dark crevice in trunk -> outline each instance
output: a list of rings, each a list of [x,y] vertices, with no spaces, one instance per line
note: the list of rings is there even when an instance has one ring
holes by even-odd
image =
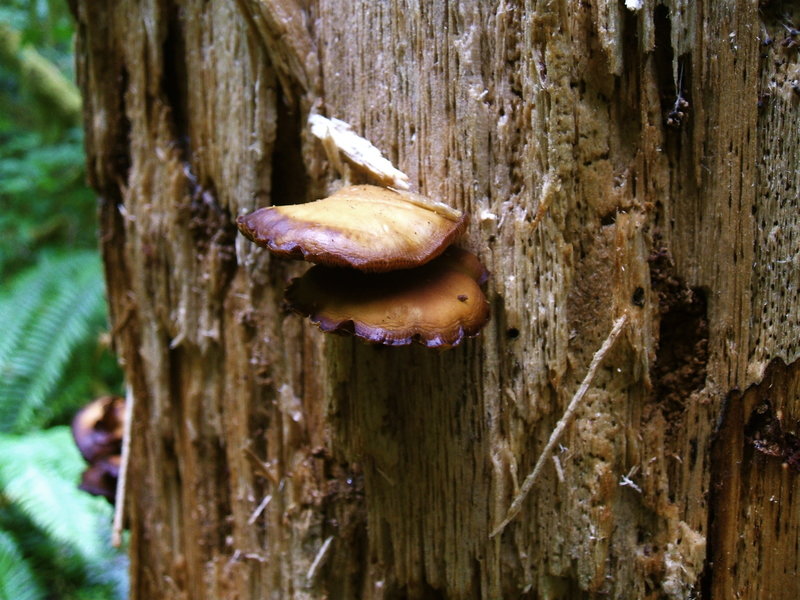
[[[325,499],[323,503],[324,519],[324,530],[323,537],[332,536],[339,548],[347,548],[347,555],[332,553],[325,567],[327,574],[321,578],[328,583],[326,590],[330,598],[358,598],[365,586],[366,570],[353,568],[353,565],[364,565],[368,563],[367,522],[363,472],[358,465],[338,461],[329,456],[326,451],[314,453],[319,458],[324,458],[323,466],[325,482]]]
[[[127,93],[129,76],[126,68],[122,67],[118,74],[119,88],[118,109],[115,114],[117,120],[113,129],[113,142],[109,151],[109,159],[106,164],[110,166],[113,174],[110,180],[119,183],[127,183],[131,164],[131,150],[130,146],[131,130],[131,123],[127,115],[125,94]],[[121,199],[121,192],[118,193]]]
[[[186,62],[186,47],[182,27],[180,9],[178,5],[172,4],[167,7],[167,32],[162,44],[163,70],[161,86],[166,104],[170,107],[173,130],[173,135],[176,145],[181,149],[184,160],[191,160],[191,142],[188,116],[189,112],[188,99],[188,72]]]
[[[707,371],[709,334],[706,296],[704,291],[698,288],[690,288],[674,271],[674,264],[668,250],[662,247],[653,252],[649,258],[652,288],[658,297],[659,327],[658,349],[655,360],[651,368],[651,378],[653,386],[653,400],[658,403],[668,422],[679,423],[687,400],[692,393],[701,390],[705,384]]]
[[[689,130],[691,122],[691,104],[690,93],[692,77],[692,65],[691,56],[687,54],[679,56],[676,62],[671,37],[672,24],[668,7],[661,5],[654,9],[653,19],[655,31],[655,46],[653,54],[657,83],[660,95],[661,113],[667,132],[666,139],[668,152],[674,164],[680,164],[683,145],[684,133]],[[692,150],[690,144],[687,149]]]
[[[300,110],[295,106],[290,106],[278,87],[276,102],[276,131],[272,157],[271,205],[279,205],[298,204],[308,200],[308,178],[302,154],[301,139],[303,126],[300,115]]]

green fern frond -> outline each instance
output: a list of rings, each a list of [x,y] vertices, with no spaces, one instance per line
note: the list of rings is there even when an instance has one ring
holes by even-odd
[[[61,378],[54,388],[57,392],[50,395],[45,405],[36,410],[29,424],[29,430],[40,429],[69,422],[79,408],[86,404],[88,399],[111,394],[119,394],[119,366],[109,350],[99,346],[96,338],[93,336],[76,346]]]
[[[85,341],[98,333],[105,321],[104,285],[99,257],[94,252],[78,251],[46,258],[20,276],[12,283],[10,291],[0,296],[0,331],[4,332],[0,345],[0,431],[23,431],[30,426],[34,415],[57,390],[56,386],[62,378],[74,350]]]
[[[51,424],[67,422],[77,407],[100,395],[118,391],[121,377],[111,354],[100,347],[97,334],[106,327],[100,263],[96,255],[95,194],[86,187],[82,127],[67,129],[55,121],[11,62],[0,60],[0,269],[0,431],[23,433],[16,437],[0,434],[0,600],[41,600],[124,599],[126,595],[126,556],[109,547],[110,509],[106,502],[76,490],[83,464],[64,427],[39,434],[25,432]],[[71,70],[74,29],[67,3],[55,1],[0,0],[0,22],[17,29],[25,43],[68,74]]]
[[[46,532],[53,541],[79,554],[87,561],[98,561],[111,551],[108,540],[101,539],[96,520],[98,514],[103,514],[109,523],[111,519],[111,509],[103,500],[87,495],[76,488],[85,465],[74,444],[68,427],[62,426],[40,432],[30,433],[23,436],[0,435],[0,489],[7,500],[13,503],[40,529]]]
[[[110,546],[111,507],[103,500],[89,495],[77,489],[80,473],[85,466],[75,447],[68,427],[63,426],[19,436],[0,434],[0,532],[10,536],[26,560],[33,575],[52,598],[72,598],[95,597],[124,599],[127,587],[126,560],[124,555]]]
[[[28,320],[19,305],[35,304],[36,299],[44,297],[45,291],[50,284],[46,278],[39,275],[35,269],[31,269],[16,279],[0,297],[0,330],[3,334],[0,338],[0,378],[5,379],[12,376],[10,359],[14,349],[18,346]]]
[[[13,537],[0,530],[0,600],[39,600],[45,597],[44,591],[34,576],[29,564],[18,547]]]

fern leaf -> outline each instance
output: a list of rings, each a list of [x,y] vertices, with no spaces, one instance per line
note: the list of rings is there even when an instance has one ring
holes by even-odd
[[[0,330],[5,332],[0,347],[0,431],[23,431],[30,425],[34,415],[57,390],[56,386],[63,376],[73,351],[101,328],[105,320],[104,284],[99,258],[95,253],[80,251],[49,258],[41,262],[13,282],[11,290],[0,298]]]
[[[48,281],[32,268],[11,283],[11,289],[0,296],[0,330],[3,334],[0,338],[0,375],[3,379],[13,376],[12,365],[10,361],[14,349],[20,344],[20,340],[28,320],[28,315],[22,311],[28,312],[30,307],[36,303],[36,299],[44,296]]]
[[[36,579],[28,562],[23,556],[14,539],[7,533],[0,531],[0,600],[40,600],[46,597],[40,584]]]
[[[111,509],[104,501],[90,496],[77,489],[80,474],[85,466],[74,444],[68,427],[63,426],[20,436],[0,434],[0,488],[5,499],[15,505],[41,530],[47,533],[54,543],[62,546],[65,552],[76,552],[87,562],[95,562],[105,559],[111,551],[109,540],[102,539],[97,521],[98,516],[102,515],[110,523]]]

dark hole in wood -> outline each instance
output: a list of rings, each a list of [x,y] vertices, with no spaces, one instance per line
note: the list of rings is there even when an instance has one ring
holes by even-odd
[[[271,205],[280,205],[297,204],[307,201],[307,175],[301,149],[301,138],[302,126],[299,108],[287,104],[283,94],[279,92],[276,101],[277,116],[276,127],[276,137],[272,151]]]

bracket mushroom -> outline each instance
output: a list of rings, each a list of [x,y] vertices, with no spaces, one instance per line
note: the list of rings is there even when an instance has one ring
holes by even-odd
[[[263,208],[236,220],[240,231],[250,240],[280,256],[304,259],[318,264],[301,277],[293,280],[285,292],[286,303],[295,311],[308,317],[325,332],[348,333],[367,341],[387,345],[404,345],[415,341],[428,347],[449,348],[478,333],[489,319],[489,307],[481,288],[488,275],[477,257],[467,251],[448,247],[465,229],[466,215],[444,204],[414,193],[366,185],[344,187],[328,198],[305,204]]]

